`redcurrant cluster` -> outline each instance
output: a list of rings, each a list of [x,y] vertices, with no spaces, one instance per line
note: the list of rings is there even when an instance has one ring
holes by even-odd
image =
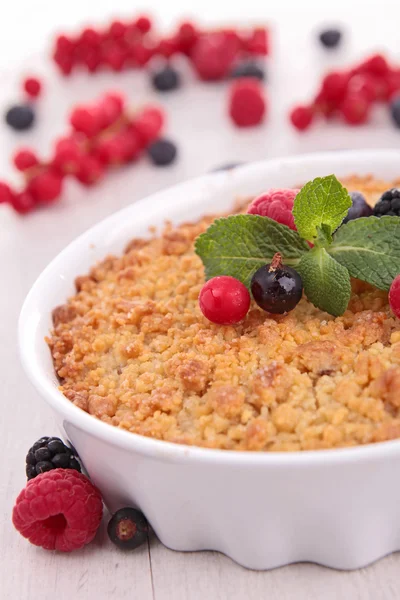
[[[146,106],[132,115],[126,110],[124,97],[116,93],[107,93],[97,103],[75,107],[70,116],[71,132],[56,141],[51,159],[43,162],[31,149],[21,149],[14,155],[14,165],[24,175],[24,186],[22,191],[17,192],[4,182],[0,182],[0,203],[8,203],[18,212],[22,214],[27,213],[40,205],[53,203],[60,197],[65,177],[72,176],[82,184],[88,186],[96,184],[104,175],[107,169],[129,163],[137,159],[159,136],[164,124],[164,114],[158,107]]]
[[[374,103],[381,102],[389,102],[400,89],[400,69],[394,65],[390,65],[385,57],[379,54],[375,54],[349,70],[329,72],[323,79],[319,91],[310,105],[298,106],[293,109],[290,115],[291,122],[299,130],[306,130],[316,118],[323,117],[328,120],[338,116],[347,124],[356,125],[362,124],[368,121]]]
[[[175,54],[180,54],[188,57],[200,78],[206,80],[217,80],[226,76],[238,55],[266,55],[268,51],[267,29],[259,27],[246,32],[239,32],[233,29],[225,29],[209,31],[201,29],[191,22],[183,22],[173,34],[167,37],[161,37],[155,34],[151,19],[143,15],[131,21],[114,21],[107,27],[102,29],[86,28],[76,36],[59,35],[56,41],[53,53],[54,60],[63,74],[68,76],[75,68],[84,67],[90,74],[106,67],[116,72],[131,68],[143,68],[155,56],[169,58]]]

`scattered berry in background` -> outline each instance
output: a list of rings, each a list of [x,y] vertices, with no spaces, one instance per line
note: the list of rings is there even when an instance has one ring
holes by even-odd
[[[393,216],[400,216],[400,189],[395,188],[385,191],[379,200],[375,205],[373,210],[373,214],[378,217],[386,215]]]
[[[5,115],[5,122],[13,129],[17,131],[22,131],[30,129],[34,125],[35,119],[35,113],[33,109],[30,105],[24,104],[21,104],[12,106],[8,109]]]
[[[94,103],[76,106],[71,112],[69,120],[70,128],[66,135],[55,141],[52,155],[49,160],[44,161],[31,148],[21,148],[14,155],[13,162],[17,169],[23,173],[23,189],[15,190],[4,182],[0,182],[0,202],[7,203],[21,214],[26,214],[38,207],[52,203],[61,198],[65,177],[73,177],[83,185],[90,186],[98,183],[109,169],[134,162],[148,150],[154,164],[167,165],[175,160],[177,153],[175,145],[160,138],[165,122],[165,114],[161,109],[153,105],[145,106],[133,113],[126,107],[124,96],[115,92],[108,92]],[[150,150],[149,146],[158,140],[161,142]]]
[[[392,311],[397,318],[400,318],[400,275],[397,275],[393,281],[390,288],[389,293],[389,301],[390,307]]]
[[[300,300],[302,296],[303,287],[301,278],[298,272],[294,269],[282,264],[282,259],[280,254],[276,254],[271,263],[264,266],[257,270],[254,274],[251,281],[251,291],[254,299],[259,307],[268,312],[275,314],[283,314],[294,309]]]
[[[179,72],[170,65],[166,65],[166,66],[152,74],[152,84],[154,88],[158,91],[163,92],[171,91],[179,88],[181,83],[180,78]]]
[[[291,230],[296,230],[293,213],[292,213],[295,197],[299,193],[300,189],[272,189],[267,192],[254,199],[248,207],[247,213],[268,217],[284,225],[288,226]]]
[[[390,112],[392,120],[396,127],[400,128],[400,96],[395,96],[397,97],[394,97],[390,104]]]
[[[336,117],[348,124],[356,126],[368,122],[372,114],[374,105],[384,102],[390,105],[391,116],[397,127],[400,122],[400,108],[395,99],[400,91],[400,70],[395,64],[390,64],[382,54],[376,54],[346,70],[329,72],[325,75],[317,93],[308,106],[296,107],[290,112],[290,119],[295,128],[301,131],[307,129],[312,123],[322,119],[329,120]]]
[[[230,73],[230,78],[244,78],[248,77],[257,79],[263,81],[266,77],[265,69],[260,63],[253,60],[245,60],[235,65],[232,69]]]
[[[319,40],[323,46],[330,49],[338,47],[340,45],[342,38],[342,32],[338,29],[327,29],[319,33]]]
[[[60,438],[46,436],[41,438],[30,448],[26,457],[26,473],[28,480],[32,479],[44,472],[59,468],[81,471],[81,467],[75,452],[70,448],[64,444]]]
[[[239,127],[246,127],[259,125],[265,118],[267,109],[265,95],[265,89],[257,80],[248,78],[242,78],[236,80],[232,85],[229,91],[229,114],[233,122]]]
[[[231,325],[239,322],[244,319],[249,309],[251,300],[250,295],[246,287],[238,280],[229,276],[218,276],[207,281],[201,289],[199,297],[199,306],[204,316],[210,321],[216,324],[227,325]]]
[[[373,209],[368,205],[364,196],[359,192],[355,191],[349,193],[352,200],[352,205],[349,210],[347,215],[344,220],[343,223],[356,219],[363,217],[370,217],[373,213]]]
[[[153,164],[157,166],[167,166],[174,162],[177,156],[177,150],[176,145],[172,142],[166,139],[159,139],[154,142],[148,147],[147,151],[150,158]]]
[[[100,525],[103,511],[102,497],[98,489],[82,474],[75,470],[59,468],[45,472],[30,480],[18,496],[13,509],[12,520],[16,529],[33,544],[49,550],[58,550],[64,552],[68,552],[81,548],[92,541]]]
[[[34,99],[40,96],[42,89],[42,83],[38,78],[34,77],[27,77],[23,82],[23,88],[28,97]]]
[[[110,540],[119,548],[123,550],[131,550],[135,549],[147,541],[149,532],[149,525],[144,515],[138,510],[131,508],[122,508],[113,515],[108,524],[107,530]]]

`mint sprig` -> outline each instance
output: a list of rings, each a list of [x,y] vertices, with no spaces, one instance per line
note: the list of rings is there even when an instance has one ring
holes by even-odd
[[[282,255],[284,263],[297,269],[301,275],[306,296],[315,306],[335,316],[340,316],[346,309],[351,295],[350,276],[361,279],[381,289],[388,289],[394,277],[400,273],[400,218],[390,216],[360,218],[341,225],[351,205],[351,199],[347,191],[333,175],[315,179],[304,186],[296,197],[293,210],[297,231],[293,231],[287,227],[268,218],[256,215],[236,215],[216,220],[196,241],[195,250],[203,262],[207,279],[220,275],[230,275],[240,280],[249,288],[252,276],[257,269],[271,261],[277,251]],[[315,244],[311,250],[305,239]]]

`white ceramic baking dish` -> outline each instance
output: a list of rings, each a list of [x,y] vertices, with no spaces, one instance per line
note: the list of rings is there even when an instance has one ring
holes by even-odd
[[[223,552],[242,565],[254,569],[268,569],[296,561],[309,561],[340,569],[356,569],[400,548],[400,440],[356,448],[296,453],[257,453],[202,449],[158,441],[120,430],[98,420],[71,404],[60,392],[45,337],[51,327],[51,310],[73,293],[74,276],[86,273],[95,262],[110,253],[120,253],[132,237],[145,235],[149,225],[161,225],[166,218],[176,222],[193,220],[208,212],[228,210],[236,197],[257,194],[270,187],[294,186],[318,176],[334,173],[339,176],[369,173],[390,180],[400,175],[400,151],[356,151],[302,156],[257,163],[230,171],[204,176],[146,198],[115,214],[88,231],[66,248],[43,272],[28,295],[20,317],[19,340],[23,365],[31,381],[54,410],[65,436],[77,449],[91,478],[104,494],[105,501],[111,510],[128,505],[136,505],[145,513],[160,540],[170,548],[182,551],[209,549]]]

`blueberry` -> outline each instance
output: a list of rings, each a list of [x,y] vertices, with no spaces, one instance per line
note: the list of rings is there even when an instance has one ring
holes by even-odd
[[[150,145],[147,150],[150,158],[155,165],[160,166],[165,166],[169,165],[175,161],[177,154],[177,149],[174,143],[168,140],[164,139],[159,139]]]
[[[343,222],[346,223],[351,220],[357,219],[361,217],[368,217],[373,214],[373,209],[368,205],[363,195],[359,192],[355,191],[350,193],[350,196],[352,200],[352,205],[349,210],[348,213]]]
[[[30,128],[34,124],[35,118],[35,114],[32,107],[29,105],[14,105],[6,112],[5,119],[6,123],[12,128],[19,131],[25,130]]]
[[[259,63],[252,61],[245,61],[236,65],[232,70],[230,74],[230,78],[243,78],[250,77],[262,80],[266,79],[266,74],[264,69]]]
[[[334,48],[338,46],[341,40],[342,36],[342,32],[337,29],[329,29],[322,31],[319,35],[320,42],[327,48]]]
[[[149,528],[148,523],[144,515],[139,511],[135,509],[126,507],[119,510],[113,515],[108,524],[107,531],[110,539],[118,548],[125,550],[132,550],[145,543],[148,537]]]
[[[390,104],[390,111],[393,122],[394,123],[396,127],[400,128],[400,96],[398,96],[394,98]]]
[[[251,281],[251,291],[254,299],[260,308],[268,312],[275,314],[283,314],[294,309],[302,297],[303,285],[299,273],[292,268],[282,264],[281,256],[277,253],[270,264],[265,265],[257,270],[254,274]]]
[[[162,92],[170,91],[179,88],[181,83],[179,74],[173,67],[167,66],[161,70],[153,74],[152,79],[152,83],[154,88],[159,91]]]

